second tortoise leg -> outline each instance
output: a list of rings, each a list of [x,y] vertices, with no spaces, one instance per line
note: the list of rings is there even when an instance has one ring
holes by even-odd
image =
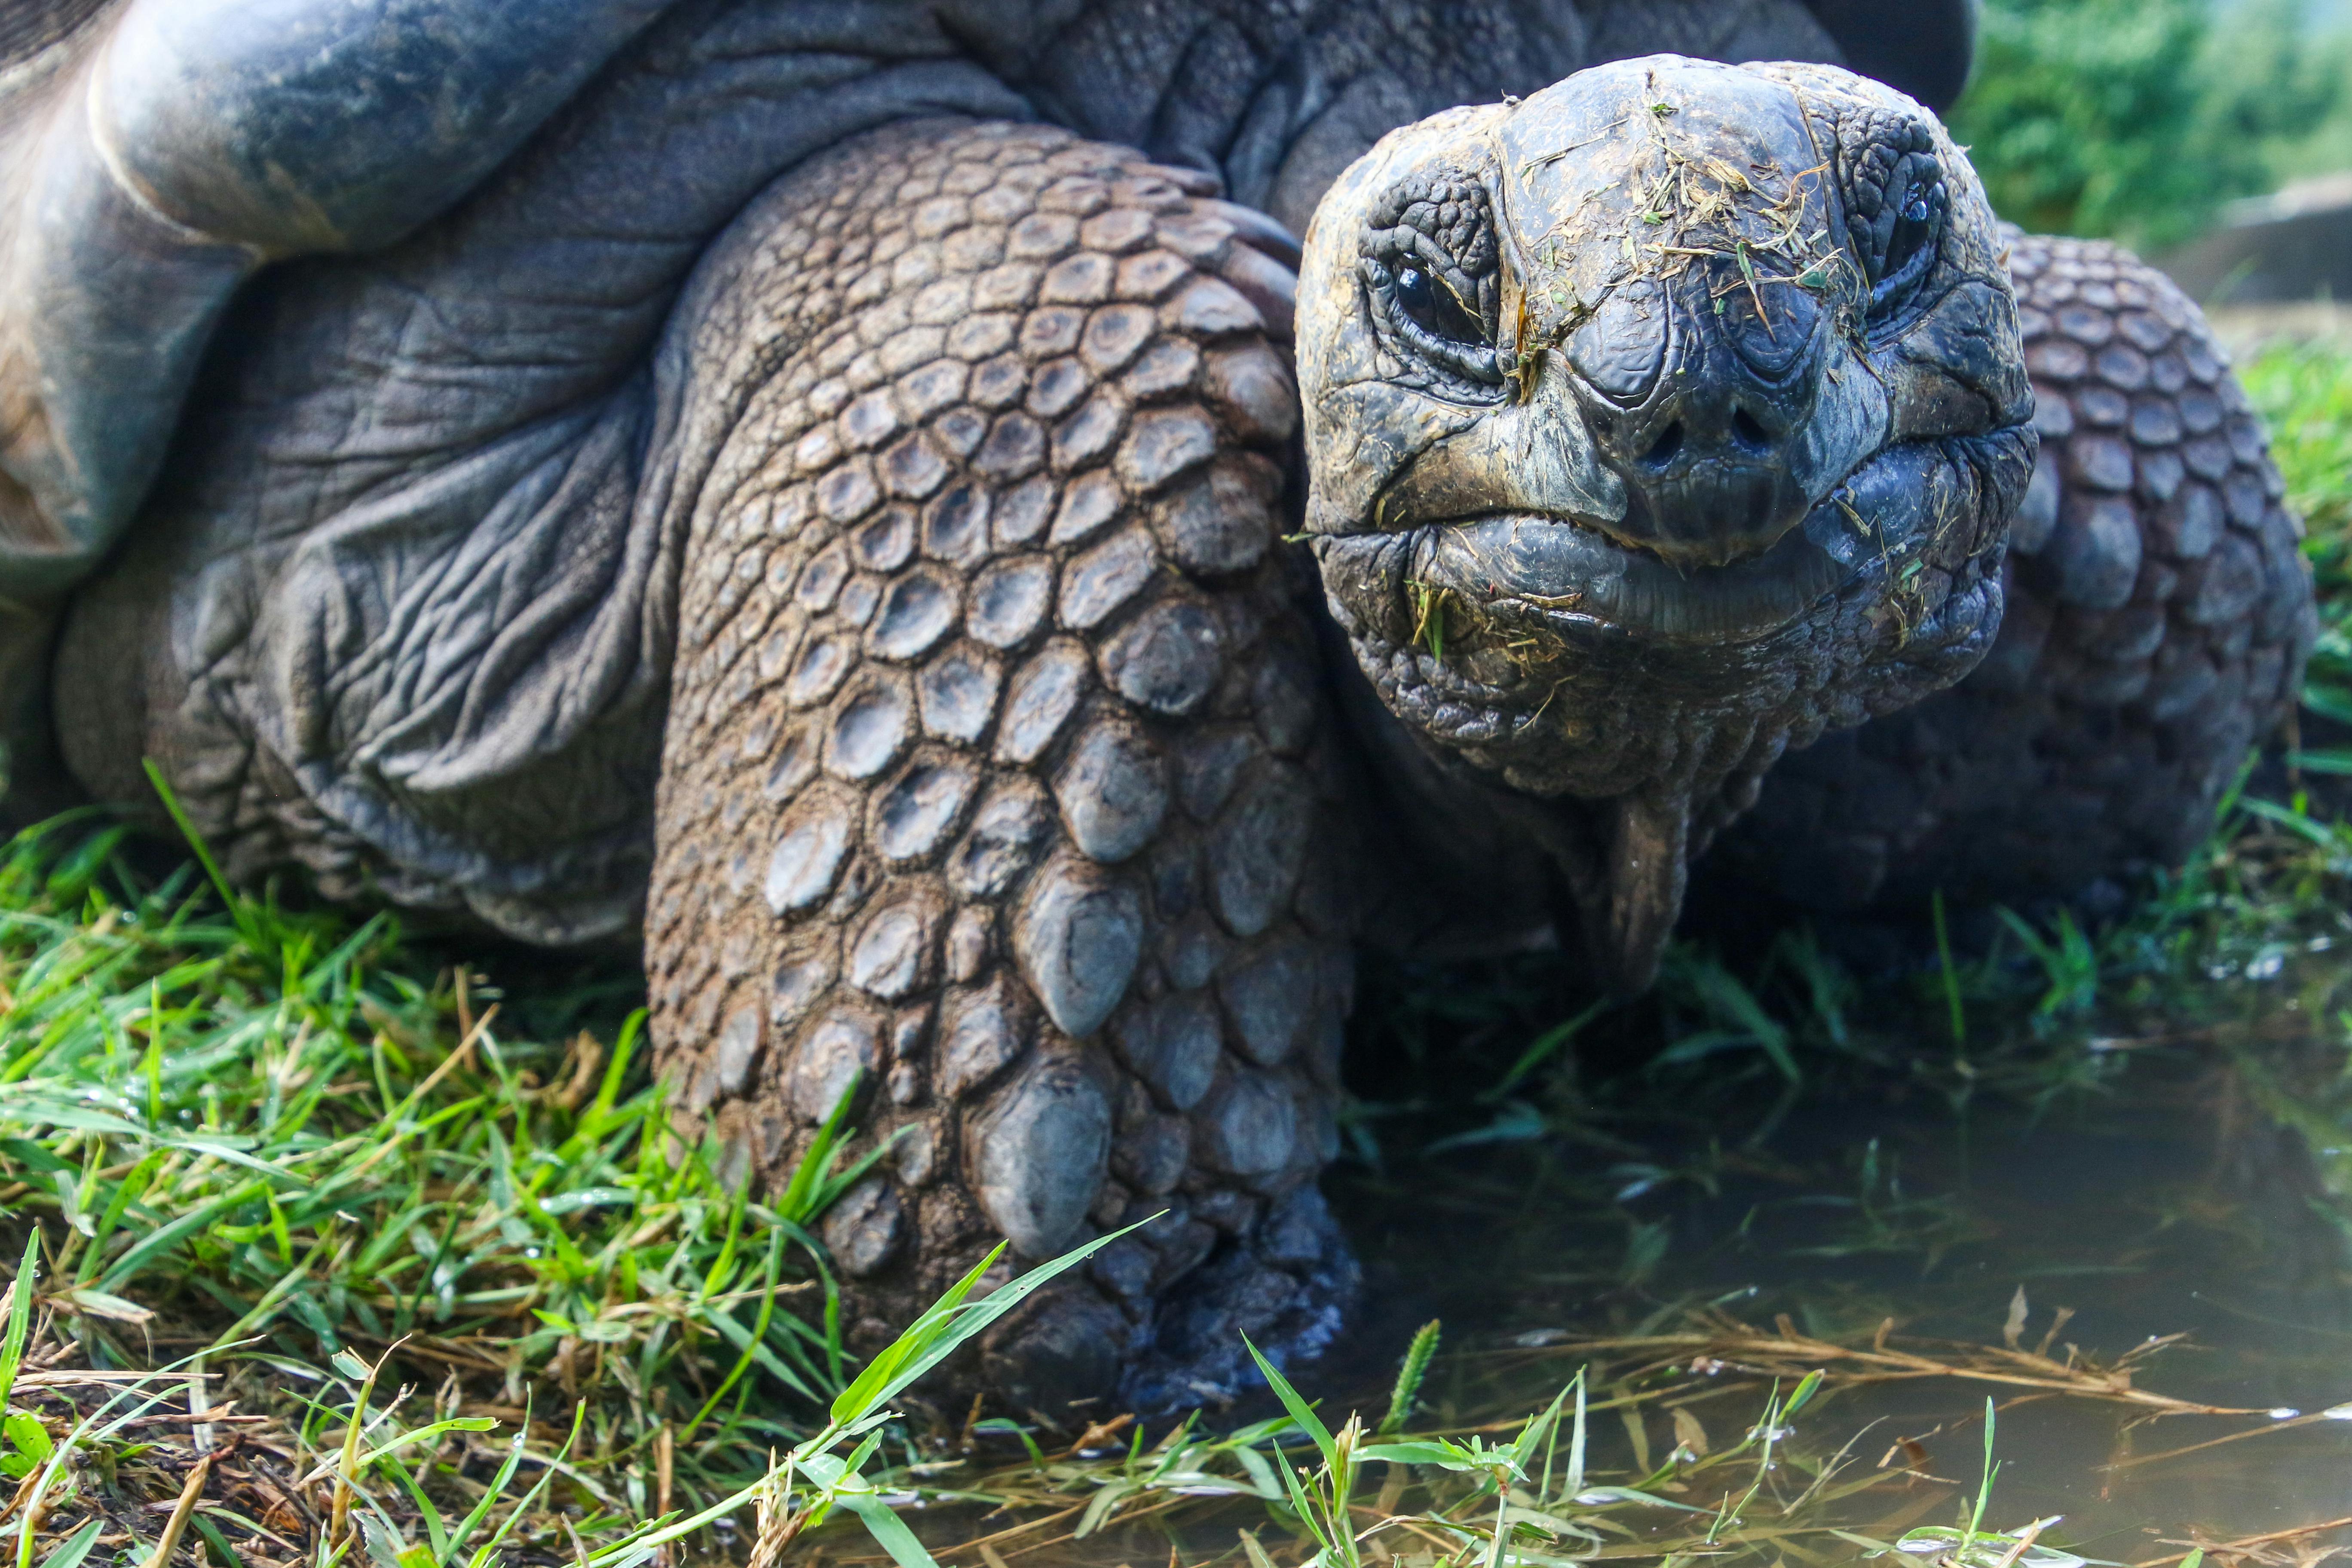
[[[1315,1186],[1337,1143],[1339,1037],[1352,986],[1336,739],[1282,520],[1296,399],[1285,342],[1287,273],[1252,246],[1251,220],[1129,152],[1034,127],[935,121],[876,132],[794,172],[761,200],[705,265],[706,331],[740,374],[698,392],[686,417],[731,420],[688,542],[646,944],[662,1068],[768,1183],[779,1183],[856,1074],[860,1139],[895,1139],[888,1160],[823,1220],[856,1349],[882,1343],[1003,1237],[1022,1266],[1149,1218],[987,1339],[981,1377],[1014,1408],[1071,1422],[1067,1401],[1112,1392],[1148,1406],[1214,1399],[1245,1364],[1237,1335],[1309,1353],[1334,1332],[1356,1268]]]
[[[2109,243],[2019,236],[2010,258],[2043,445],[2031,487],[2012,528],[2004,625],[1985,663],[1949,692],[1787,756],[1767,778],[1752,813],[1725,834],[1709,869],[1824,913],[1923,908],[1932,893],[1977,905],[2083,898],[2116,906],[2128,877],[2183,862],[2212,827],[2217,803],[2248,757],[2292,712],[2316,629],[2312,584],[2260,423],[2197,308],[2162,274]]]

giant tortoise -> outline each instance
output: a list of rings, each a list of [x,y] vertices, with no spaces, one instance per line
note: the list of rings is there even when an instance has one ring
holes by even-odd
[[[1332,1152],[1354,951],[1468,954],[1559,942],[1605,988],[1645,985],[1705,848],[1738,898],[1864,913],[1919,900],[2059,898],[2184,854],[2241,758],[2283,712],[2314,631],[2309,587],[2261,430],[2192,306],[2127,254],[2003,230],[1934,113],[1966,76],[1969,4],[1958,0],[9,0],[0,14],[0,564],[12,810],[146,799],[149,758],[234,877],[298,869],[322,898],[383,901],[536,944],[643,948],[656,1049],[681,1118],[709,1118],[739,1172],[772,1179],[846,1093],[889,1159],[824,1219],[855,1342],[871,1342],[1003,1236],[1023,1260],[1149,1218],[994,1331],[976,1373],[1026,1410],[1108,1393],[1162,1405],[1232,1386],[1240,1333],[1306,1354],[1337,1331],[1357,1271],[1315,1185]]]

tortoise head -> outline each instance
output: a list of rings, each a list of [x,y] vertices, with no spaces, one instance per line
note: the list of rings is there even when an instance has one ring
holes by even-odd
[[[1690,832],[1742,805],[1782,749],[1911,702],[1959,679],[1987,650],[2000,621],[2006,525],[2032,468],[2032,405],[2000,230],[1970,168],[1931,114],[1895,90],[1828,66],[1714,64],[1663,55],[1587,70],[1523,101],[1456,110],[1392,133],[1343,175],[1316,212],[1302,266],[1298,328],[1310,485],[1307,523],[1331,607],[1384,704],[1440,758],[1517,795],[1597,802],[1587,867],[1569,876],[1601,956],[1622,984],[1643,984],[1678,908]]]

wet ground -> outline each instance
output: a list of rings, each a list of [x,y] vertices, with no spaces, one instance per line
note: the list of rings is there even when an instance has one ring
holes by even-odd
[[[2049,1343],[2053,1360],[2106,1365],[2153,1338],[2187,1335],[2138,1363],[2135,1384],[2184,1400],[2282,1414],[2277,1417],[2168,1415],[2096,1398],[2023,1398],[2019,1389],[1955,1377],[1834,1390],[1802,1424],[1811,1441],[1833,1443],[1876,1422],[1856,1452],[1976,1487],[1981,1471],[1983,1397],[2001,1402],[1996,1447],[2002,1465],[1988,1521],[2007,1528],[2063,1513],[2069,1545],[2085,1554],[2137,1562],[2161,1555],[2152,1540],[2196,1527],[2222,1541],[2352,1514],[2352,1421],[2322,1419],[2273,1430],[2352,1401],[2352,1289],[2336,1207],[2304,1142],[2263,1116],[2233,1069],[2172,1062],[2140,1072],[2113,1099],[2045,1111],[1981,1108],[1963,1125],[1943,1107],[1843,1108],[1791,1116],[1765,1147],[1724,1161],[1706,1193],[1688,1175],[1625,1203],[1612,1258],[1594,1223],[1548,1211],[1540,1194],[1503,1213],[1500,1191],[1432,1192],[1416,1205],[1402,1182],[1356,1194],[1349,1212],[1375,1232],[1365,1247],[1393,1310],[1444,1317],[1452,1342],[1506,1352],[1560,1336],[1671,1331],[1701,1302],[1769,1333],[1782,1313],[1805,1336],[1863,1344],[1890,1317],[1906,1349],[1927,1340],[2002,1346],[2021,1288],[2026,1296],[2019,1348],[2039,1349],[2061,1310],[2071,1314]],[[1461,1412],[1541,1401],[1591,1353],[1572,1345],[1549,1354],[1470,1355],[1443,1394]],[[1737,1432],[1760,1403],[1753,1390],[1688,1406],[1717,1432]],[[1675,1442],[1669,1419],[1647,1415],[1654,1456]],[[2167,1460],[2153,1455],[2250,1431],[2259,1434]],[[1848,1522],[1857,1528],[1894,1510],[1879,1494]]]
[[[1998,1478],[1985,1523],[2007,1529],[2058,1513],[2047,1536],[2086,1556],[2142,1563],[2177,1555],[2195,1539],[2227,1542],[2352,1516],[2352,1110],[2342,1018],[2307,1019],[2295,998],[2328,993],[2336,978],[2315,958],[2270,988],[2239,986],[2218,1023],[2092,1042],[2053,1040],[2036,1062],[2012,1055],[2003,1090],[1954,1093],[1967,1075],[1864,1068],[1800,1087],[1753,1068],[1730,1083],[1633,1069],[1603,1091],[1545,1108],[1551,1134],[1355,1167],[1334,1184],[1368,1264],[1382,1322],[1352,1353],[1395,1348],[1406,1322],[1438,1315],[1460,1356],[1433,1384],[1441,1421],[1538,1405],[1596,1352],[1616,1368],[1664,1362],[1671,1347],[1587,1349],[1591,1337],[1637,1338],[1736,1320],[1769,1337],[1803,1336],[1865,1349],[1891,1319],[1891,1347],[2019,1383],[1947,1375],[1830,1386],[1798,1426],[1814,1453],[1855,1442],[1856,1464],[1943,1478],[1952,1488],[1911,1479],[1853,1500],[1848,1528],[1896,1523],[1905,1494],[1936,1498],[1920,1518],[1941,1524],[1981,1480],[1984,1398],[1998,1400]],[[1753,1420],[1762,1390],[1736,1356],[1685,1381],[1742,1385],[1685,1405],[1722,1442]],[[2256,1415],[2158,1414],[2117,1398],[2043,1393],[2031,1379],[2097,1378],[2122,1361],[2134,1389]],[[1653,1464],[1677,1441],[1670,1410],[1654,1404],[1642,1418]],[[1631,1426],[1596,1426],[1606,1463],[1633,1468]],[[2352,1537],[2343,1530],[2284,1540],[2270,1549],[2286,1562]],[[1951,1056],[1931,1034],[1915,1046],[1922,1058]],[[2002,1352],[2047,1354],[2047,1372]]]

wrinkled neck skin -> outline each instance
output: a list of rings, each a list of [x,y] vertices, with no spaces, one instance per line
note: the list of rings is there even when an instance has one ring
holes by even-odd
[[[2031,405],[1997,228],[1963,157],[1916,103],[1829,67],[1727,67],[1655,56],[1585,72],[1524,102],[1460,110],[1393,134],[1339,179],[1311,226],[1301,279],[1300,358],[1310,477],[1307,525],[1331,612],[1371,698],[1354,706],[1382,789],[1408,821],[1484,824],[1479,832],[1420,835],[1423,858],[1455,868],[1468,896],[1527,880],[1493,872],[1494,857],[1538,850],[1553,896],[1613,989],[1646,986],[1679,910],[1687,860],[1742,809],[1784,750],[1918,700],[1971,669],[1998,632],[2006,529],[2034,458]]]

